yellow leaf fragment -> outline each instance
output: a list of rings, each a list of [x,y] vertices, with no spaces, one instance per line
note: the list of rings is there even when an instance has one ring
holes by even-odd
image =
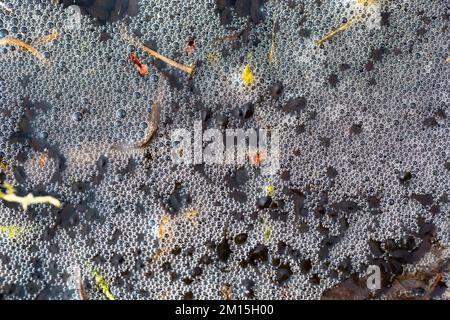
[[[449,56],[446,60],[446,63],[450,63],[450,58]]]
[[[242,73],[242,79],[245,85],[250,86],[253,82],[253,76],[252,71],[249,64],[247,64],[244,69]]]
[[[262,227],[263,235],[263,239],[267,242],[271,240],[273,232],[273,228],[272,227],[268,221],[267,216],[263,221],[261,227]]]
[[[35,196],[30,193],[23,197],[16,195],[13,186],[5,182],[3,186],[6,190],[6,194],[0,191],[0,199],[3,199],[4,201],[17,203],[21,204],[23,209],[26,210],[30,205],[35,204],[50,204],[56,207],[61,208],[62,206],[59,200],[53,197],[49,196]]]
[[[161,221],[159,225],[158,234],[158,238],[161,240],[163,240],[165,236],[166,232],[166,226],[170,221],[170,216],[166,214],[165,214],[161,217]]]
[[[217,51],[212,51],[214,52],[209,53],[207,57],[208,62],[211,64],[216,64],[220,61],[221,57],[221,53]]]
[[[356,0],[356,4],[362,6],[369,5],[373,5],[377,3],[379,1],[377,0]]]
[[[162,250],[158,248],[155,252],[149,259],[149,263],[155,263],[163,253],[163,250]]]
[[[198,210],[194,208],[190,208],[192,209],[188,209],[185,213],[185,217],[189,220],[190,220],[194,223],[196,223],[196,221],[195,220],[198,215]]]
[[[21,40],[14,38],[4,38],[0,39],[0,45],[7,45],[5,44],[15,45],[20,47],[28,51],[37,58],[42,61],[47,61],[47,59],[34,47],[26,43]]]
[[[0,225],[0,236],[5,235],[10,239],[15,239],[21,235],[26,232],[25,228],[21,227],[17,225]]]
[[[6,174],[10,174],[10,172],[8,164],[5,162],[0,158],[0,171],[2,171]]]
[[[115,296],[112,293],[110,289],[110,286],[106,280],[100,273],[97,269],[93,269],[92,271],[94,275],[94,280],[96,284],[100,289],[105,296],[110,300],[116,300]]]
[[[274,186],[273,185],[269,185],[266,187],[267,193],[268,196],[273,197],[275,190]]]

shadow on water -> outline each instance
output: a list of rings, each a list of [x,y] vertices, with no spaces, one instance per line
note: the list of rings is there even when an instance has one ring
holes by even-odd
[[[128,16],[131,17],[138,15],[139,7],[138,0],[60,0],[61,3],[66,7],[73,5],[79,6],[83,14],[88,15],[96,19],[99,24],[104,24],[122,19]]]

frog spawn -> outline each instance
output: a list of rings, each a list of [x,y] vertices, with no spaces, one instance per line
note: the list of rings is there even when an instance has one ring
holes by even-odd
[[[154,5],[141,0],[139,14],[129,19],[99,26],[87,15],[80,18],[80,29],[64,28],[60,37],[38,48],[51,63],[47,66],[25,51],[2,46],[0,150],[13,175],[2,179],[15,179],[23,192],[58,194],[65,207],[60,210],[42,205],[30,207],[26,213],[4,202],[0,208],[0,225],[31,224],[30,232],[15,240],[1,238],[0,290],[2,298],[78,298],[77,289],[64,280],[74,265],[80,268],[90,299],[105,298],[89,270],[88,263],[99,269],[117,299],[194,298],[224,298],[222,287],[228,284],[235,298],[282,299],[316,298],[354,273],[362,276],[370,263],[383,265],[392,277],[400,272],[400,266],[416,261],[411,257],[424,241],[420,231],[428,223],[434,224],[433,238],[442,245],[449,244],[448,221],[449,204],[444,195],[448,188],[448,99],[444,93],[448,72],[444,29],[447,22],[442,2],[419,1],[379,1],[374,8],[359,6],[352,1],[318,2],[314,1],[264,2],[256,18],[244,10],[223,23],[222,12],[228,9],[209,2],[162,1]],[[170,133],[177,128],[192,128],[196,120],[202,120],[204,128],[278,128],[281,133],[281,167],[278,175],[266,177],[252,164],[239,169],[233,165],[173,166],[170,160]],[[43,2],[30,11],[32,1],[7,1],[14,9],[14,14],[2,16],[0,30],[30,43],[64,26],[67,16],[64,7]],[[124,152],[110,147],[117,143],[138,144],[146,135],[148,115],[161,86],[165,87],[157,139],[145,150]],[[123,40],[125,35],[133,35],[149,48],[186,65],[198,64],[194,78],[168,66]],[[314,42],[364,10],[381,19],[360,21],[318,47]],[[134,50],[150,70],[147,76],[140,77],[127,57]],[[250,86],[243,83],[242,72],[249,64],[253,78]],[[186,41],[195,35],[196,48],[191,54],[185,53]],[[50,152],[46,166],[40,167],[39,158],[46,148]],[[276,59],[268,60],[275,33]],[[265,188],[270,184],[276,189],[269,202]],[[159,237],[161,222],[167,214],[163,237]],[[414,245],[403,246],[403,240],[414,236]],[[212,41],[238,32],[230,41]],[[269,238],[264,231],[269,225],[272,231]]]

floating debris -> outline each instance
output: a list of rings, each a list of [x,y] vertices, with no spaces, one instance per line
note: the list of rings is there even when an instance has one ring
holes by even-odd
[[[9,202],[13,202],[21,204],[23,209],[26,211],[29,206],[33,204],[50,204],[58,208],[62,207],[60,201],[53,197],[49,196],[35,196],[31,193],[24,197],[17,196],[15,193],[16,192],[12,185],[5,182],[3,186],[6,190],[6,193],[0,192],[0,199]]]
[[[163,91],[160,90],[156,100],[153,104],[151,113],[149,115],[148,124],[149,122],[148,128],[149,126],[148,132],[146,136],[143,141],[135,144],[118,144],[113,146],[113,150],[114,149],[122,151],[139,150],[146,149],[153,141],[156,136],[159,127],[160,115],[160,107],[162,100],[163,95]]]
[[[267,196],[272,197],[274,196],[275,190],[274,186],[273,185],[269,185],[266,187],[267,195]]]
[[[190,37],[186,43],[185,48],[185,52],[189,55],[193,54],[195,50],[196,46],[195,37]]]
[[[1,39],[0,40],[0,45],[7,45],[5,44],[15,45],[20,47],[28,51],[34,56],[40,60],[46,62],[47,60],[44,56],[44,55],[39,52],[36,48],[29,44],[21,40],[14,38],[3,38]]]
[[[276,17],[273,22],[272,30],[271,45],[269,51],[268,58],[269,64],[273,64],[276,59],[276,26],[277,22]]]
[[[226,35],[221,37],[217,37],[213,39],[213,43],[218,44],[219,44],[230,41],[235,41],[240,39],[242,32],[238,32],[228,35]]]
[[[262,225],[263,235],[263,239],[267,242],[271,240],[273,233],[273,229],[272,227],[268,221],[267,217],[265,218],[264,219]]]
[[[105,296],[110,300],[116,300],[115,296],[113,295],[111,291],[110,286],[106,280],[101,274],[99,270],[95,268],[92,268],[92,272],[94,276],[94,280],[96,284]]]
[[[193,208],[186,210],[185,215],[186,218],[195,224],[197,224],[196,217],[197,219],[198,214],[198,210]]]
[[[256,150],[258,151],[254,151],[250,152],[249,156],[249,160],[250,164],[256,166],[260,166],[262,162],[264,162],[265,161],[267,157],[267,153],[265,151],[261,150]]]
[[[315,41],[316,45],[319,46],[323,45],[326,42],[330,40],[340,33],[346,30],[350,27],[355,23],[362,20],[361,17],[355,17],[342,24],[336,29],[330,32],[320,39]]]
[[[47,150],[44,150],[44,152],[42,152],[39,158],[39,167],[42,168],[45,166],[48,160],[48,155]]]
[[[7,5],[2,2],[0,2],[0,10],[3,10],[9,13],[12,13],[13,12],[12,9],[10,9]]]
[[[373,5],[377,3],[379,1],[377,0],[356,0],[356,4],[357,4],[361,6]]]
[[[233,298],[233,292],[232,285],[228,283],[227,283],[222,286],[220,291],[222,295],[225,300],[232,300]]]
[[[74,269],[74,274],[75,280],[77,284],[79,297],[80,300],[89,300],[89,298],[86,290],[84,286],[84,282],[81,273],[81,268],[78,266],[77,265]]]
[[[8,165],[4,160],[0,158],[0,171],[3,171],[5,174],[10,175],[11,175],[11,172]]]
[[[140,75],[143,76],[144,76],[148,75],[149,71],[149,70],[148,66],[142,63],[134,52],[132,52],[131,54],[130,52],[129,59],[132,61]]]
[[[60,37],[61,33],[57,31],[56,31],[52,33],[47,35],[40,38],[36,41],[33,43],[37,46],[44,45],[49,43]]]
[[[140,49],[154,57],[168,64],[173,67],[183,71],[191,75],[193,74],[195,70],[195,66],[186,66],[171,59],[166,57],[151,49],[147,47],[135,39],[130,36],[124,34],[123,38],[127,41],[128,41]]]
[[[214,52],[209,53],[207,57],[208,62],[211,64],[216,64],[220,61],[222,57],[221,53],[217,51],[212,51]]]
[[[252,85],[253,81],[253,74],[251,68],[249,64],[247,64],[244,69],[242,73],[242,79],[245,85],[249,86]]]
[[[26,229],[23,227],[16,225],[0,225],[0,235],[1,237],[4,233],[9,239],[15,239],[26,232]]]
[[[169,225],[170,220],[170,216],[166,214],[163,214],[161,218],[161,219],[158,230],[158,238],[161,240],[163,240],[166,234],[166,227],[168,223]]]

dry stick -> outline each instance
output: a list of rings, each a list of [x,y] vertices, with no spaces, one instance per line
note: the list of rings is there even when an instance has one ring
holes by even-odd
[[[137,47],[151,55],[156,58],[163,61],[168,64],[189,74],[192,75],[195,69],[195,66],[189,67],[168,58],[147,47],[138,41],[132,38],[131,36],[125,35],[124,38],[132,43]]]
[[[319,46],[328,41],[334,37],[338,34],[346,30],[347,29],[356,22],[360,21],[361,19],[362,18],[358,16],[358,17],[351,18],[348,22],[344,23],[334,30],[325,35],[324,37],[320,39],[315,41],[316,45]]]
[[[47,62],[47,60],[37,49],[30,45],[18,39],[14,38],[3,38],[1,39],[0,40],[0,45],[4,45],[9,44],[18,46],[28,51],[37,58],[42,61]]]

